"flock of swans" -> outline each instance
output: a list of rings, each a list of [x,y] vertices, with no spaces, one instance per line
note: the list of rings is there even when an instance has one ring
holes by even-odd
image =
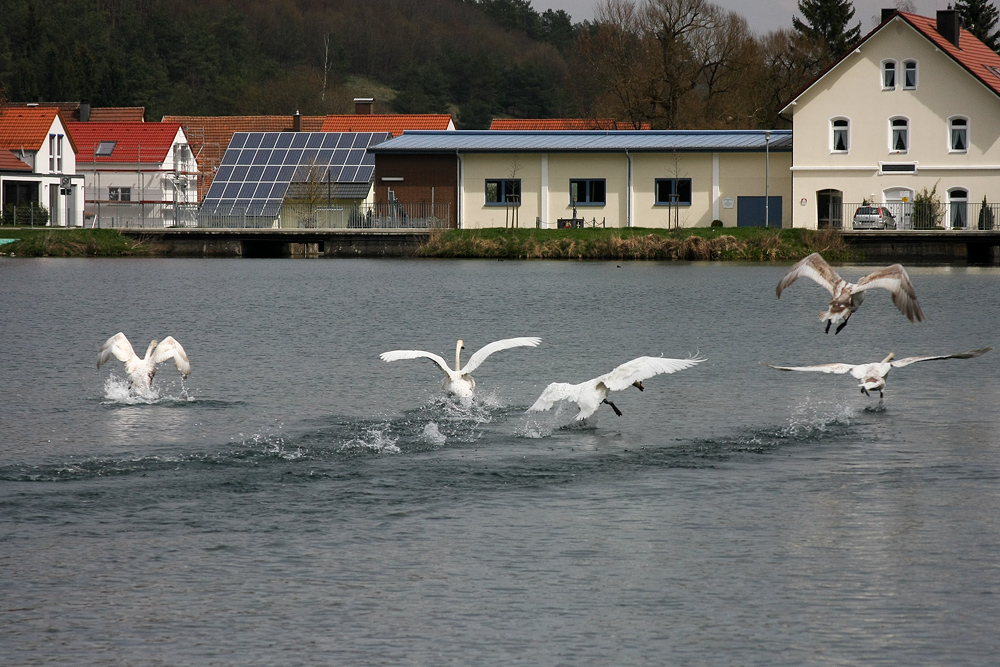
[[[842,279],[818,253],[813,253],[794,265],[779,282],[776,289],[777,297],[800,277],[810,278],[829,291],[832,297],[827,309],[819,314],[820,322],[826,322],[826,334],[835,323],[835,335],[841,331],[863,302],[866,290],[879,287],[889,291],[896,306],[911,322],[922,322],[924,318],[908,275],[900,263],[881,268],[852,283]],[[608,397],[610,392],[624,390],[631,386],[644,391],[642,381],[661,374],[669,374],[691,368],[707,359],[697,355],[683,359],[642,356],[622,364],[609,372],[578,384],[555,382],[549,384],[529,408],[528,412],[547,411],[560,401],[574,402],[579,410],[574,419],[583,420],[594,414],[602,404],[608,404],[618,417],[623,413]],[[147,395],[151,392],[157,364],[172,359],[184,379],[191,373],[189,360],[182,346],[171,335],[160,341],[152,340],[143,358],[138,357],[124,333],[119,332],[107,340],[100,350],[97,363],[98,369],[113,356],[124,363],[130,390]],[[536,347],[542,342],[540,337],[518,337],[493,341],[475,352],[463,367],[460,360],[465,341],[457,340],[454,370],[440,355],[420,350],[394,350],[382,353],[379,357],[386,362],[423,358],[431,360],[443,371],[442,389],[446,394],[465,399],[474,397],[476,383],[471,374],[489,357],[497,352],[518,347]],[[850,374],[859,381],[861,392],[866,395],[877,390],[882,401],[887,374],[893,368],[931,360],[966,359],[980,356],[994,348],[988,347],[961,353],[929,356],[915,356],[898,359],[891,353],[881,361],[861,364],[831,363],[807,366],[782,366],[760,363],[776,370]]]

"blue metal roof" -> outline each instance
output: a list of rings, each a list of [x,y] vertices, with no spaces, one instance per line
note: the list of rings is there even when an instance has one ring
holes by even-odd
[[[708,130],[694,131],[652,130],[630,131],[499,131],[471,130],[466,131],[406,131],[403,135],[369,148],[373,153],[427,153],[522,152],[526,151],[547,152],[673,152],[719,152],[764,151],[767,143],[773,151],[792,151],[792,130]]]

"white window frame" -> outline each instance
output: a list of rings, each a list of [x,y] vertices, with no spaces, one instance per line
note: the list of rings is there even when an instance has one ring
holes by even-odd
[[[903,90],[916,90],[919,83],[919,69],[917,61],[913,59],[908,59],[902,62],[902,76]],[[913,85],[907,85],[907,68],[909,65],[913,65]]]
[[[49,173],[55,173],[55,163],[56,141],[56,134],[49,134]]]
[[[131,186],[109,186],[109,201],[131,202]]]
[[[56,148],[56,170],[59,174],[63,172],[63,151],[64,135],[59,134],[61,135],[57,135]]]
[[[969,229],[971,224],[969,217],[969,203],[971,198],[969,189],[962,186],[955,186],[947,190],[947,222],[948,228],[952,228],[955,214],[955,205],[959,204],[963,204],[964,225],[960,228]],[[963,192],[966,197],[956,199],[953,194],[958,191]]]
[[[892,59],[887,59],[882,61],[880,68],[881,84],[882,90],[887,91],[894,91],[896,88],[898,77],[898,71],[897,62]],[[893,76],[893,82],[891,86],[886,84],[887,65],[891,65]]]
[[[851,144],[851,123],[849,118],[843,117],[832,117],[830,121],[829,147],[832,154],[846,154],[850,152]],[[845,132],[845,142],[846,148],[840,150],[836,146],[836,137],[839,130]],[[846,123],[846,127],[838,128],[835,124],[839,122]]]
[[[969,122],[969,118],[965,116],[958,115],[948,118],[948,149],[949,153],[960,154],[964,154],[968,153],[970,133]],[[955,121],[962,121],[964,131],[965,149],[955,148],[954,141]]]
[[[911,134],[910,119],[904,116],[894,116],[889,119],[889,130],[888,134],[889,144],[889,152],[892,154],[904,154],[908,153],[911,144],[910,139]],[[905,146],[902,150],[895,147],[895,138],[896,126],[894,125],[896,121],[905,121],[905,129],[904,142]]]

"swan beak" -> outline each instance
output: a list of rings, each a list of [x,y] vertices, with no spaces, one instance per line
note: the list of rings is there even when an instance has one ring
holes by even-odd
[[[641,381],[637,381],[632,384],[641,391],[644,391],[644,387]]]

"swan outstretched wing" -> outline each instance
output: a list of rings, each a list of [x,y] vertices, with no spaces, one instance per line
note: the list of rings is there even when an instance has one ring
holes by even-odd
[[[158,343],[155,349],[152,358],[155,365],[173,358],[175,366],[181,373],[185,379],[190,373],[191,369],[190,364],[184,348],[172,336],[168,336]]]
[[[677,359],[647,356],[634,359],[619,366],[610,372],[595,379],[598,384],[602,382],[610,391],[619,391],[627,388],[637,381],[641,381],[659,374],[672,373],[689,368],[705,360],[697,356],[684,359]]]
[[[794,371],[817,372],[840,374],[851,372],[858,366],[844,363],[831,363],[808,366],[791,367],[771,365],[764,362],[759,362],[760,364],[777,370],[786,371]]]
[[[536,346],[540,344],[542,338],[536,337],[519,337],[515,338],[503,339],[488,344],[475,352],[469,359],[460,372],[464,375],[471,373],[482,364],[485,359],[494,353],[498,351],[515,347],[526,346]]]
[[[776,292],[779,299],[782,291],[801,277],[808,277],[827,289],[833,295],[835,286],[843,280],[822,257],[819,253],[814,253],[797,262],[786,274],[777,285]]]
[[[580,392],[583,386],[566,383],[556,382],[548,385],[542,393],[528,409],[529,412],[536,411],[545,411],[551,409],[554,404],[560,401],[565,400],[572,401],[578,403]]]
[[[947,355],[927,356],[920,356],[908,357],[890,362],[892,367],[903,367],[914,363],[932,360],[949,359],[955,358],[962,359],[972,358],[980,356],[993,349],[992,346],[971,351]]]
[[[424,351],[416,350],[394,350],[380,354],[380,358],[386,362],[408,359],[427,358],[434,362],[449,376],[452,372],[442,357],[436,354]]]
[[[119,332],[108,339],[101,347],[97,363],[97,368],[99,368],[113,356],[127,364],[132,360],[137,358],[132,345],[123,332]]]
[[[856,292],[863,291],[876,287],[886,289],[891,293],[893,302],[902,313],[911,321],[921,322],[925,319],[916,298],[915,291],[906,271],[900,264],[894,264],[871,273],[860,279],[852,291]]]

